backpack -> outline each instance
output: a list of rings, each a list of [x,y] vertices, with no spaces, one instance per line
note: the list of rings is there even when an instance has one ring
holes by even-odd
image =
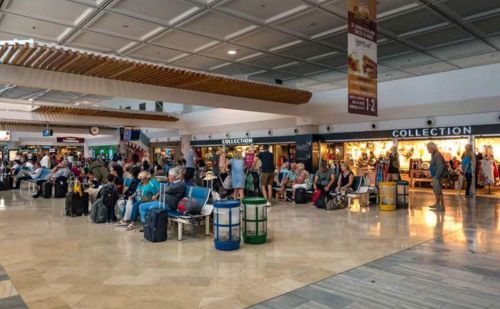
[[[103,202],[102,198],[98,198],[92,206],[90,214],[90,220],[94,223],[105,223],[108,219],[108,212],[106,207],[104,203]]]
[[[104,205],[110,207],[114,206],[117,200],[118,195],[117,190],[114,185],[107,184],[102,187],[99,193],[100,196]]]
[[[247,192],[253,192],[255,191],[254,178],[252,174],[253,173],[248,173],[247,177],[246,178],[246,188]]]
[[[202,209],[202,205],[200,205],[196,199],[192,198],[183,198],[178,204],[177,211],[180,213],[184,215],[188,214],[195,215],[200,214]]]
[[[337,195],[336,197],[330,200],[326,203],[326,210],[337,210],[347,208],[348,201],[345,195]]]
[[[326,209],[326,206],[328,202],[328,196],[326,195],[321,195],[315,202],[315,206],[319,209]]]

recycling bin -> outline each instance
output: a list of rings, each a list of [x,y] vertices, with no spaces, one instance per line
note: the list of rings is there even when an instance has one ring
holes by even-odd
[[[229,251],[238,249],[240,245],[241,234],[240,229],[240,201],[236,200],[225,200],[223,201],[218,201],[214,203],[214,238],[215,248],[219,250]]]
[[[267,240],[267,208],[266,206],[267,200],[263,198],[244,198],[243,201],[243,214],[242,218],[243,230],[243,238],[245,243],[250,244],[264,244]]]
[[[407,209],[409,205],[409,183],[406,181],[398,181],[396,187],[396,205],[398,209]]]
[[[396,183],[394,182],[380,182],[379,185],[379,208],[380,210],[391,211],[396,210]]]

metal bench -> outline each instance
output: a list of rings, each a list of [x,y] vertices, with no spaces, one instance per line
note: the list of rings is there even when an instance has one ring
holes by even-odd
[[[175,211],[168,211],[168,221],[177,223],[177,237],[180,242],[183,238],[183,231],[184,225],[191,225],[193,228],[193,232],[196,232],[196,228],[201,225],[205,225],[205,235],[210,236],[210,219],[213,209],[213,205],[207,203],[210,196],[211,189],[203,187],[186,186],[186,193],[185,197],[197,200],[202,207],[201,213],[197,215],[185,215]],[[165,204],[163,191],[167,184],[161,182],[160,187],[160,206],[165,208]]]

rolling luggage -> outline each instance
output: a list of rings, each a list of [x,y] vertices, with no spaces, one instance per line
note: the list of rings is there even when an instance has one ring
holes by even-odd
[[[12,189],[13,179],[11,175],[5,174],[4,174],[2,183],[1,190],[8,190]]]
[[[88,215],[89,195],[85,192],[81,197],[79,193],[72,192],[68,192],[66,196],[66,203],[65,208],[66,216],[70,216],[72,217],[77,216]]]
[[[305,204],[307,203],[306,190],[307,189],[301,188],[297,188],[295,191],[295,204]]]
[[[96,200],[92,206],[90,213],[90,218],[93,223],[98,223],[96,224],[105,223],[108,221],[108,210],[105,204],[104,203],[102,198],[100,198]]]
[[[149,210],[146,214],[144,228],[144,238],[152,242],[161,242],[167,240],[167,225],[168,215],[166,210],[157,208],[154,208]]]
[[[43,182],[41,186],[41,194],[43,198],[51,198],[52,196],[52,183],[48,181],[47,182]]]
[[[62,179],[59,179],[55,181],[55,192],[54,194],[55,198],[64,198],[68,192],[68,185],[67,181]]]

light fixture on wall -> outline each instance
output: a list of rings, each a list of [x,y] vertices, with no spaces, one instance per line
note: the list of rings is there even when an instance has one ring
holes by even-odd
[[[210,140],[212,139],[212,135],[210,133],[208,136],[209,141]]]
[[[237,54],[237,51],[233,49],[230,50],[229,51],[228,49],[227,54],[232,56]]]
[[[245,135],[247,137],[251,136],[250,135],[250,132],[246,132]]]
[[[229,132],[228,134],[227,132],[225,135],[226,138],[229,138],[230,136]]]
[[[327,126],[326,129],[327,132],[329,132],[333,129],[332,128],[331,126]]]
[[[297,128],[295,128],[294,131],[295,134],[298,134],[299,133],[299,129]]]

